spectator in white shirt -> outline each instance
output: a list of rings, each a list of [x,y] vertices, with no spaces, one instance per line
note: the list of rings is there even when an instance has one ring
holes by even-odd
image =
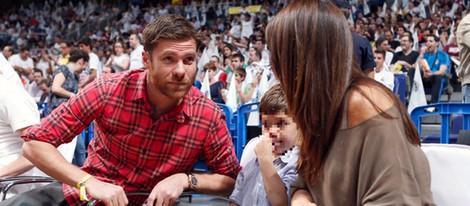
[[[2,51],[3,54],[6,59],[10,59],[8,58],[12,56],[14,51],[12,46],[5,46]]]
[[[14,69],[17,72],[27,78],[32,71],[34,67],[34,63],[32,59],[29,55],[29,48],[25,47],[22,47],[19,53],[11,56],[8,60],[10,64]]]
[[[130,55],[130,64],[129,69],[132,70],[145,68],[144,67],[142,55],[142,54],[144,50],[143,45],[141,45],[141,41],[139,35],[137,34],[131,34],[129,38],[129,42],[130,46],[133,50]]]
[[[39,102],[41,97],[43,93],[39,86],[39,83],[44,79],[42,70],[35,68],[34,68],[32,73],[33,79],[33,81],[28,85],[27,89],[28,93],[32,96],[35,101],[35,102]]]
[[[79,87],[82,88],[93,81],[97,76],[100,65],[100,62],[98,56],[94,53],[92,51],[92,42],[90,38],[86,37],[79,42],[79,46],[81,50],[85,51],[89,56],[89,60],[87,68],[81,73]]]
[[[384,51],[380,49],[376,49],[374,52],[374,60],[376,64],[375,72],[374,76],[375,80],[381,83],[391,90],[393,91],[394,83],[394,75],[385,64],[385,51]]]

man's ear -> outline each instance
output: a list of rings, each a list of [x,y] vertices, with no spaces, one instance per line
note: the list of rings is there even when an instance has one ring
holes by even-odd
[[[145,68],[146,69],[150,68],[150,61],[151,63],[150,58],[150,54],[148,52],[144,51],[142,53],[143,61]]]

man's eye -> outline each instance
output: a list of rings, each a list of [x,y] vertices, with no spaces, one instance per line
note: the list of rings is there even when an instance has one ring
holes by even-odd
[[[170,57],[164,57],[163,60],[165,62],[171,62],[172,60],[172,58]]]
[[[194,58],[192,57],[188,58],[186,58],[183,63],[186,64],[192,64],[194,62]]]

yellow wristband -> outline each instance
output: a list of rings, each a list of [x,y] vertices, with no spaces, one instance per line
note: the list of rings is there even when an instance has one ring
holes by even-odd
[[[77,188],[79,189],[80,193],[80,200],[83,201],[88,201],[88,199],[86,193],[86,189],[85,184],[91,177],[90,173],[89,175],[88,173],[87,175],[83,177],[81,181],[77,183]]]

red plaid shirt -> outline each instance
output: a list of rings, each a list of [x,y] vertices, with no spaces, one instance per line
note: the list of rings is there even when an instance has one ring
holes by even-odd
[[[107,76],[96,81],[89,86],[85,90],[57,108],[38,125],[31,128],[23,140],[28,141],[33,139],[48,142],[57,147],[61,144],[69,142],[94,120],[95,135],[88,149],[89,155],[81,169],[100,180],[122,186],[125,191],[151,191],[158,182],[175,173],[186,173],[190,171],[199,157],[203,156],[209,169],[214,172],[235,178],[240,170],[231,139],[228,132],[223,113],[215,103],[209,100],[196,88],[192,87],[180,105],[158,119],[151,119],[152,110],[146,95],[146,83],[147,71],[136,70]],[[64,195],[69,204],[74,205],[80,204],[79,197],[79,192],[76,188],[63,184]],[[131,197],[129,205],[141,205],[145,197]]]

